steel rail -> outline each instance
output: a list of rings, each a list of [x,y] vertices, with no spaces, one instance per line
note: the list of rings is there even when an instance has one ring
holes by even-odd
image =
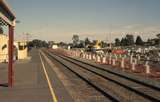
[[[102,67],[91,64],[77,59],[71,57],[65,56],[66,57],[79,62],[93,67],[106,72],[110,73],[114,75],[117,75],[118,76],[126,79],[137,83],[140,84],[144,85],[144,86],[152,88],[152,89],[160,91],[160,86],[155,86],[148,83],[143,82],[139,80],[132,78],[131,77],[120,74],[120,73],[109,70],[105,69]]]
[[[88,79],[83,76],[82,76],[77,72],[73,70],[68,66],[62,62],[62,61],[55,57],[60,57],[56,55],[54,55],[54,56],[48,53],[46,53],[46,54],[55,60],[66,68],[78,77],[82,80],[84,81],[89,85],[99,92],[104,96],[113,102],[119,102],[119,99],[116,97],[115,97],[112,95],[106,92],[102,89],[93,83],[88,80]]]

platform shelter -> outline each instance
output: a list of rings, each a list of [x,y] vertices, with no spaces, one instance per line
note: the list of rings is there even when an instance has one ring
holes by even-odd
[[[11,87],[13,86],[13,80],[14,82],[13,77],[13,48],[14,34],[14,30],[16,23],[16,18],[15,14],[11,11],[11,9],[8,4],[7,4],[5,0],[0,0],[0,25],[1,27],[6,26],[8,27],[8,34],[9,38],[8,45],[8,56],[9,54],[8,63],[8,86]]]

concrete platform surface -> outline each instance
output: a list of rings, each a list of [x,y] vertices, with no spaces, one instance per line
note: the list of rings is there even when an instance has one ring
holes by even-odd
[[[37,49],[33,49],[30,53],[31,59],[26,60],[16,61],[14,64],[14,84],[13,88],[6,87],[7,83],[7,64],[0,64],[0,102],[53,102],[53,96],[51,93],[48,83],[46,79],[46,76],[44,72],[42,64],[40,59],[39,52]],[[42,56],[46,70],[47,73],[51,83],[51,87],[53,88],[54,92],[55,95],[58,102],[71,102],[73,101],[71,97],[68,93],[63,85],[55,73],[50,67],[44,59]]]

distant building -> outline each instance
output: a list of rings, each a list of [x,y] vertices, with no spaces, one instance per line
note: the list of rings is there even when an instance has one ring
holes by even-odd
[[[57,49],[58,47],[58,45],[57,44],[53,44],[52,47],[52,49]]]
[[[27,41],[23,40],[19,41],[16,41],[15,43],[17,50],[13,53],[15,53],[16,56],[17,54],[17,59],[27,59],[28,57],[28,52]]]

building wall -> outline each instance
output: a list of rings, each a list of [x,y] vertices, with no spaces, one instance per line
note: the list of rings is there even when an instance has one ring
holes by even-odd
[[[6,62],[8,59],[8,36],[3,34],[0,34],[0,64],[2,62]]]
[[[17,44],[18,52],[17,50],[18,55],[18,59],[26,59],[28,57],[28,53],[27,42],[25,41],[17,41],[16,44],[17,42],[16,46]]]
[[[20,42],[16,41],[18,42],[14,42],[14,48],[13,57],[14,55],[13,60],[16,60],[17,56],[18,58],[19,59],[26,59],[28,56],[28,50],[26,46],[27,45],[26,41],[18,41]],[[0,63],[4,62],[8,62],[8,41],[9,39],[7,35],[1,34],[0,35]]]

